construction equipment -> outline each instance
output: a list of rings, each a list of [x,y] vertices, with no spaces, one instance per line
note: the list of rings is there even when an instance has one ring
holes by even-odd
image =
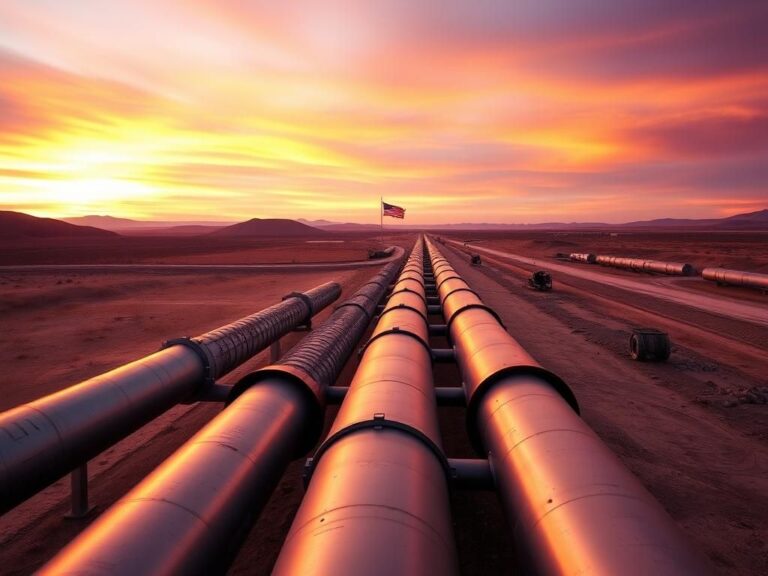
[[[552,288],[552,281],[551,276],[548,272],[541,270],[534,272],[528,280],[528,286],[532,289],[542,291],[550,291]]]

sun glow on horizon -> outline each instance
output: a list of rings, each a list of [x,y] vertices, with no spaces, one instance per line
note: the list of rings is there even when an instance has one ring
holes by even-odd
[[[768,172],[768,72],[750,42],[752,28],[768,27],[767,14],[737,0],[727,21],[709,4],[693,15],[674,8],[644,8],[640,0],[618,0],[608,13],[589,3],[552,0],[476,3],[448,0],[438,14],[421,3],[332,1],[321,7],[311,2],[252,6],[228,0],[169,1],[165,10],[145,2],[105,3],[78,10],[79,1],[31,6],[18,0],[0,5],[0,208],[56,216],[92,213],[161,219],[260,217],[319,218],[376,223],[379,196],[409,208],[408,221],[424,223],[577,220],[624,221],[654,217],[707,217],[766,207]]]

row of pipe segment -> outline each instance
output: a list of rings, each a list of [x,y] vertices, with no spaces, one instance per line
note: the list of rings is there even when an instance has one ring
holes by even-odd
[[[400,267],[400,262],[392,262],[386,266],[277,363],[248,375],[233,387],[227,407],[215,418],[42,568],[39,574],[208,574],[222,571],[262,509],[290,461],[306,453],[318,440],[322,430],[326,388],[333,383],[368,326],[378,304]]]
[[[195,338],[184,338],[167,342],[162,350],[106,373],[0,414],[0,513],[7,511],[177,404],[194,398],[212,385],[216,379],[232,370],[298,326],[309,323],[312,316],[339,298],[341,291],[339,283],[329,282],[303,293],[291,293],[281,302],[247,317]]]
[[[279,556],[273,575],[387,575],[432,574],[449,575],[458,573],[448,498],[447,465],[441,446],[433,381],[423,264],[423,241],[419,239],[395,285],[371,337],[364,346],[360,363],[329,434],[307,465],[308,488]]]
[[[496,315],[478,297],[430,241],[426,241],[451,342],[454,346],[467,400],[467,428],[476,447],[488,457],[505,514],[514,532],[516,543],[527,573],[544,574],[654,575],[709,574],[711,569],[705,560],[694,550],[662,507],[578,415],[574,396],[562,380],[540,366],[507,332]]]
[[[599,264],[606,266],[627,269],[635,271],[656,273],[670,275],[674,275],[691,276],[697,274],[695,269],[690,263],[682,263],[661,261],[648,259],[624,257],[605,255],[598,255],[590,253],[570,253],[569,260],[592,264]]]
[[[518,547],[522,572],[541,574],[707,574],[711,568],[686,541],[669,516],[578,415],[575,397],[560,378],[541,367],[508,333],[493,310],[487,307],[428,239],[419,238],[399,276],[370,337],[361,350],[360,364],[348,389],[331,386],[365,332],[383,296],[401,267],[391,262],[277,363],[249,374],[229,390],[228,407],[42,568],[41,574],[205,574],[224,570],[291,460],[307,453],[320,439],[326,402],[343,398],[336,420],[305,466],[307,490],[276,563],[273,574],[405,574],[458,574],[458,565],[450,515],[449,486],[472,488],[495,486]],[[488,460],[449,460],[442,449],[437,421],[437,401],[456,404],[454,389],[434,388],[431,362],[455,359],[462,377],[468,429],[474,445]],[[207,339],[203,337],[165,350],[190,351],[201,365],[197,386],[229,363],[206,357]],[[430,349],[429,334],[446,333],[453,352]],[[446,324],[429,326],[428,316],[442,312]]]

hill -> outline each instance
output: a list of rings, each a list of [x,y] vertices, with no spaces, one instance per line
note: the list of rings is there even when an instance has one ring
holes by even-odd
[[[10,211],[0,211],[0,237],[8,238],[15,237],[114,237],[119,235],[113,232],[89,226],[80,226],[59,220],[48,218],[40,218],[23,213]]]
[[[136,220],[105,215],[91,215],[87,216],[62,218],[63,221],[78,225],[92,226],[103,229],[121,232],[126,231],[150,231],[159,232],[165,229],[183,227],[210,227],[211,230],[232,224],[234,222],[206,221],[164,221]],[[176,231],[171,231],[169,235],[181,235]],[[197,231],[200,234],[205,233],[205,229],[201,229]],[[182,231],[183,235],[188,235],[187,232]]]
[[[250,220],[222,228],[209,234],[211,236],[239,236],[282,237],[323,236],[327,234],[325,231],[312,227],[290,219],[263,219],[255,218]]]

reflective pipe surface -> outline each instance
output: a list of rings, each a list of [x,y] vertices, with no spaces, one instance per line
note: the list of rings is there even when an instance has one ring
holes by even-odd
[[[702,272],[702,277],[707,280],[714,281],[720,284],[728,284],[752,287],[764,290],[768,290],[768,275],[758,273],[719,268],[705,268]]]
[[[338,297],[341,287],[336,283],[327,283],[304,294],[297,295],[248,317],[193,339],[182,339],[158,352],[76,385],[0,414],[0,511],[5,512],[178,403],[189,398],[207,382],[229,371],[263,349]]]
[[[653,260],[612,256],[604,255],[597,255],[595,259],[596,263],[606,266],[628,269],[636,271],[657,273],[661,274],[674,275],[691,276],[696,274],[696,270],[691,264],[659,261]]]
[[[564,383],[538,365],[487,310],[470,301],[465,290],[452,296],[441,293],[446,319],[452,318],[450,333],[468,397],[470,433],[489,459],[504,511],[513,529],[526,573],[534,574],[655,575],[708,574],[713,571],[704,558],[694,550],[662,507],[575,412]],[[428,243],[433,262],[441,258],[436,248]],[[443,266],[442,274],[452,273]],[[457,304],[459,294],[465,301]]]
[[[273,571],[273,575],[407,575],[456,574],[458,570],[449,509],[447,482],[448,465],[441,448],[432,378],[423,284],[418,287],[412,272],[421,268],[423,245],[419,239],[404,273],[409,276],[394,285],[407,284],[409,289],[393,292],[367,345],[356,373],[328,436],[316,452],[308,467],[309,485]]]
[[[348,300],[324,323],[298,344],[280,363],[251,374],[239,383],[229,406],[137,486],[91,525],[42,569],[40,574],[207,574],[220,572],[263,507],[289,462],[306,451],[318,438],[317,419],[323,412],[314,395],[335,379],[369,322],[365,310],[357,306],[347,306]],[[372,309],[399,265],[395,262],[388,265],[354,296],[367,296]],[[336,339],[339,333],[357,334],[357,341],[352,338],[339,345]],[[305,371],[305,361],[314,365]]]
[[[596,258],[598,257],[594,254],[590,253],[572,253],[568,256],[570,260],[593,264],[597,262]]]

